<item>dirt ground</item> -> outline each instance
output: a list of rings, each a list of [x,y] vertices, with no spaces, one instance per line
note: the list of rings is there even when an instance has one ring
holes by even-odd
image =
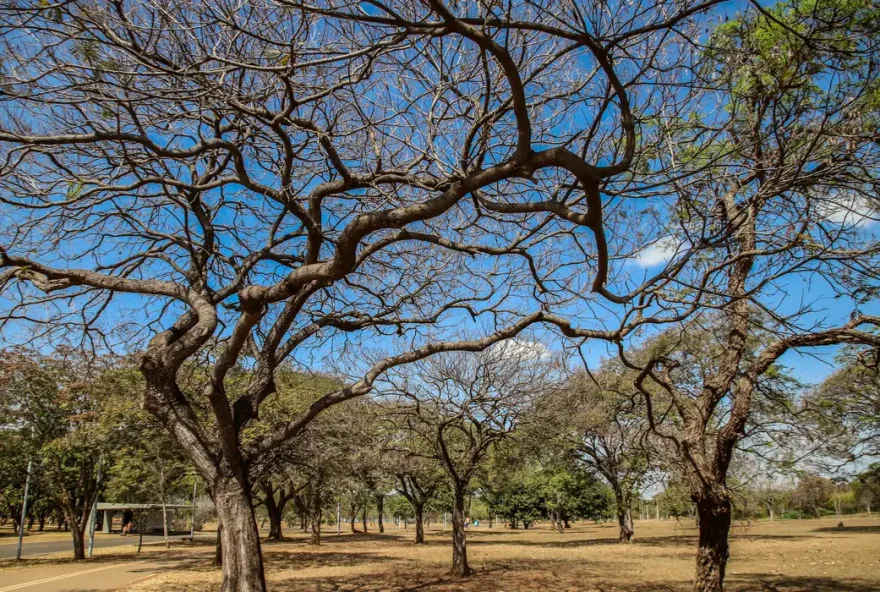
[[[468,535],[469,559],[476,574],[464,580],[449,577],[450,533],[435,527],[429,531],[427,546],[416,546],[411,543],[412,530],[398,530],[392,525],[385,534],[328,535],[320,548],[306,546],[304,536],[289,531],[290,542],[264,544],[269,589],[274,592],[311,591],[367,592],[452,591],[490,592],[543,591],[603,591],[635,592],[688,590],[692,574],[696,530],[693,525],[671,521],[637,521],[635,544],[621,545],[616,542],[616,529],[611,525],[577,524],[563,535],[541,526],[528,530],[473,528]],[[880,590],[880,519],[850,518],[842,530],[830,519],[739,524],[735,527],[726,589],[732,591],[813,592],[866,592]],[[203,562],[190,562],[185,570],[171,571],[128,588],[137,592],[207,592],[219,589],[220,571],[210,564],[211,547],[206,543],[193,549],[204,554]]]
[[[392,524],[384,534],[328,534],[319,548],[307,546],[303,534],[287,530],[288,542],[263,544],[270,592],[452,592],[584,591],[595,592],[676,592],[689,590],[696,539],[693,524],[673,521],[637,521],[635,544],[618,545],[615,526],[578,523],[563,535],[543,526],[525,531],[481,527],[468,531],[469,560],[476,573],[467,580],[449,577],[451,533],[435,525],[428,532],[428,545],[412,545],[413,529],[399,530]],[[808,592],[872,592],[880,590],[880,518],[849,518],[840,530],[831,519],[738,524],[734,530],[726,589],[730,591]],[[91,561],[166,561],[167,572],[126,587],[133,592],[213,592],[219,589],[220,570],[212,565],[213,546],[207,539],[175,546],[169,552],[161,546],[146,547],[139,557],[134,555],[134,548],[109,549]],[[70,560],[60,555],[22,561],[17,566],[5,565],[0,569],[38,568]]]

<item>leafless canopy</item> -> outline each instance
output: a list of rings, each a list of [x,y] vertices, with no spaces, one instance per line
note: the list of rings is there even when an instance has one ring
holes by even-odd
[[[618,261],[632,255],[651,237],[632,214],[642,208],[623,198],[645,182],[632,168],[649,157],[636,135],[640,117],[681,111],[691,98],[688,91],[670,94],[657,82],[682,80],[689,72],[691,21],[715,3],[644,3],[591,6],[557,2],[459,7],[437,3],[305,4],[286,0],[248,3],[121,2],[6,3],[0,11],[4,60],[0,85],[0,198],[3,210],[2,259],[6,334],[37,339],[85,334],[113,346],[145,339],[146,406],[171,428],[207,476],[215,474],[214,434],[197,419],[174,380],[180,365],[211,345],[212,375],[204,393],[214,410],[224,458],[233,468],[297,433],[321,408],[369,390],[375,378],[390,367],[449,349],[482,349],[537,322],[552,324],[568,336],[620,340],[648,318],[654,283],[664,283],[671,270],[631,285]],[[395,353],[366,369],[361,380],[327,397],[261,444],[239,453],[233,435],[258,414],[260,403],[273,392],[272,370],[290,355],[308,365],[358,336],[386,338]],[[236,363],[249,363],[256,371],[246,394],[229,404],[223,380]],[[456,341],[454,329],[466,319],[488,329],[484,339]],[[678,319],[691,304],[655,309],[663,318]]]

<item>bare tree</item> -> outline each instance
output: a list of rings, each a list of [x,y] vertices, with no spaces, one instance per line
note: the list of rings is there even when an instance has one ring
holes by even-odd
[[[628,360],[640,373],[638,379],[656,432],[678,451],[698,513],[700,531],[694,589],[700,592],[721,591],[727,559],[731,511],[727,474],[736,445],[745,437],[753,406],[765,381],[771,378],[779,358],[791,350],[847,343],[880,344],[876,328],[880,319],[862,314],[861,305],[875,298],[878,243],[863,227],[876,217],[878,150],[873,92],[878,80],[877,63],[865,57],[876,53],[877,43],[870,8],[853,6],[842,12],[833,6],[791,1],[768,10],[754,6],[716,30],[701,65],[695,68],[706,85],[706,109],[694,113],[691,123],[668,121],[669,151],[661,158],[684,173],[693,166],[702,170],[678,187],[666,221],[672,266],[688,260],[664,298],[676,303],[683,294],[700,293],[706,312],[688,323],[647,361]],[[816,288],[837,298],[833,310],[823,310]],[[687,365],[681,357],[700,358],[704,363]]]
[[[480,353],[452,353],[439,355],[425,362],[412,365],[405,373],[396,373],[389,377],[394,387],[388,392],[397,402],[398,423],[424,443],[423,448],[429,450],[445,471],[452,487],[453,499],[452,525],[453,531],[452,574],[465,577],[471,573],[467,558],[465,522],[466,518],[466,500],[472,480],[485,457],[492,447],[512,433],[523,415],[532,408],[533,401],[552,386],[553,364],[535,356],[536,349],[513,339]],[[413,485],[411,478],[406,487]]]
[[[37,343],[81,335],[83,346],[140,349],[145,388],[143,406],[169,429],[210,487],[222,527],[223,591],[265,591],[249,468],[300,433],[323,409],[369,392],[384,371],[440,352],[484,349],[536,323],[551,324],[568,337],[622,341],[638,324],[680,318],[695,307],[691,300],[656,309],[654,284],[666,284],[677,268],[632,281],[616,261],[639,252],[653,237],[641,231],[640,197],[658,196],[679,177],[670,169],[655,171],[658,134],[637,132],[637,119],[657,113],[679,115],[694,96],[689,60],[702,14],[718,1],[596,4],[519,2],[456,7],[404,0],[352,13],[343,2],[254,1],[247,5],[75,0],[61,3],[10,2],[0,7],[0,106],[0,206],[6,223],[0,233],[0,284],[3,288],[5,330]],[[261,421],[261,406],[273,396],[275,369],[288,358],[314,368],[323,355],[377,340],[392,350],[343,388],[328,392],[305,411],[244,444],[241,431]],[[183,388],[180,375],[198,360],[208,369],[198,389]],[[460,340],[455,328],[472,321],[492,327],[482,339]],[[240,363],[253,370],[245,385],[231,380]],[[602,319],[585,328],[572,327],[571,319]]]
[[[396,481],[396,490],[412,505],[415,524],[415,544],[425,544],[424,530],[425,510],[427,505],[433,498],[446,477],[445,471],[437,461],[435,443],[422,437],[421,432],[414,432],[406,427],[410,424],[407,412],[412,410],[405,407],[388,409],[383,405],[378,405],[377,413],[390,418],[387,431],[391,434],[387,441],[387,456],[389,460],[389,468]]]
[[[568,402],[565,426],[573,429],[573,449],[581,462],[603,478],[614,493],[620,542],[630,542],[634,534],[632,511],[633,498],[637,499],[652,468],[648,438],[650,429],[638,395],[633,391],[631,381],[626,385],[626,374],[609,367],[596,374],[579,373],[569,381],[563,400]]]
[[[284,513],[288,502],[292,501],[297,491],[288,483],[278,483],[269,477],[265,477],[258,482],[262,497],[256,497],[255,501],[265,507],[270,527],[268,538],[275,541],[280,541],[284,539],[282,529]]]

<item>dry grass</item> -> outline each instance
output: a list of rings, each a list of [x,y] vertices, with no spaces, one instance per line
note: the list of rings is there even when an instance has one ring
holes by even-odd
[[[60,540],[66,540],[70,539],[70,533],[66,531],[58,531],[54,525],[46,525],[45,531],[36,531],[36,524],[33,530],[25,530],[24,541],[35,542],[53,541]],[[11,522],[0,527],[0,544],[16,544],[18,536],[13,529]]]
[[[327,536],[321,548],[307,547],[303,537],[293,533],[289,542],[263,545],[270,591],[275,592],[309,591],[392,592],[612,591],[633,592],[688,590],[693,568],[695,533],[692,524],[647,521],[636,524],[637,541],[631,545],[618,545],[613,525],[576,524],[570,531],[560,535],[543,526],[529,531],[479,528],[469,533],[469,557],[476,574],[464,580],[448,576],[450,556],[449,532],[430,530],[427,546],[410,544],[411,531],[399,531],[393,527],[385,534]],[[742,592],[763,590],[777,592],[811,591],[864,592],[880,590],[880,519],[852,518],[844,529],[837,529],[831,520],[813,520],[737,525],[733,538],[727,590]],[[209,564],[212,548],[207,542],[192,549],[187,568],[168,572],[129,588],[138,592],[205,592],[217,590],[220,579],[219,570]]]

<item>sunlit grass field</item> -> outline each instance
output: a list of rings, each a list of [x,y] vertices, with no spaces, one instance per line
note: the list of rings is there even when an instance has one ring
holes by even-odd
[[[399,530],[392,524],[385,533],[327,535],[319,548],[307,546],[305,536],[295,531],[285,532],[288,542],[263,544],[270,591],[410,592],[435,591],[511,592],[520,591],[688,591],[692,574],[696,530],[692,522],[660,521],[636,521],[636,541],[630,545],[617,544],[615,526],[577,523],[563,535],[544,525],[528,530],[475,528],[469,531],[469,559],[476,573],[465,580],[449,577],[450,533],[433,524],[425,546],[411,544],[412,530]],[[849,518],[844,529],[838,529],[833,519],[737,523],[732,539],[732,557],[728,569],[727,590],[870,592],[880,590],[880,518]],[[170,590],[205,592],[219,589],[220,571],[211,564],[213,546],[199,542],[185,554],[189,560],[184,569],[176,569],[129,587],[138,592],[164,592]],[[169,552],[159,548],[150,548],[146,556]],[[179,547],[170,552],[185,555]]]

